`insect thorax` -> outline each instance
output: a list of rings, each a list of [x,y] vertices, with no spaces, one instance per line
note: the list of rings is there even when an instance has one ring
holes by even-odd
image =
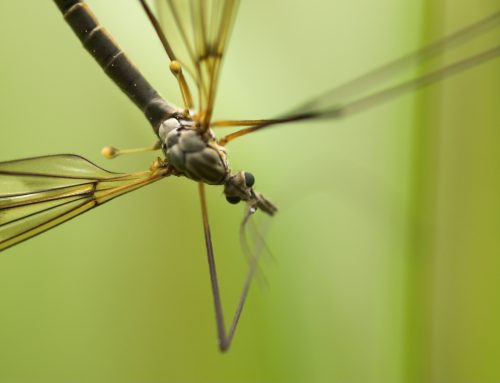
[[[192,122],[170,117],[160,125],[158,132],[167,161],[178,173],[196,181],[201,181],[208,184],[217,185],[224,185],[224,193],[229,203],[236,203],[240,201],[246,201],[251,212],[259,209],[272,216],[278,209],[261,194],[253,190],[253,185],[255,180],[252,174],[244,171],[231,173],[229,169],[226,152],[223,146],[218,145],[215,137],[210,130],[205,138],[198,130],[194,128]]]
[[[213,134],[209,132],[208,138],[202,137],[199,131],[194,128],[187,122],[174,118],[170,118],[162,123],[159,128],[158,135],[162,142],[162,147],[168,163],[178,172],[193,180],[215,185],[223,184],[228,176],[229,170],[226,153],[225,149],[217,144],[216,140]]]

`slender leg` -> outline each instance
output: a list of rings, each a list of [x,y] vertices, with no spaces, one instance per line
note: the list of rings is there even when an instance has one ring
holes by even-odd
[[[213,128],[225,127],[244,126],[252,126],[265,124],[270,123],[274,123],[281,122],[280,120],[258,119],[254,120],[220,120],[211,122],[210,127]]]
[[[162,30],[158,21],[154,15],[151,9],[145,0],[139,0],[141,5],[157,34],[171,62],[170,65],[170,69],[176,78],[180,87],[181,94],[182,94],[185,111],[184,112],[187,117],[189,115],[189,111],[193,106],[192,96],[185,78],[180,64],[177,60],[169,42]]]
[[[220,351],[224,352],[228,350],[232,340],[247,297],[251,282],[256,269],[256,262],[249,262],[249,269],[246,276],[238,304],[234,313],[230,328],[228,332],[226,332],[222,305],[217,277],[216,267],[214,253],[211,238],[204,187],[204,183],[199,182],[199,191],[202,213],[205,241],[211,282],[211,286],[214,300],[214,304]]]

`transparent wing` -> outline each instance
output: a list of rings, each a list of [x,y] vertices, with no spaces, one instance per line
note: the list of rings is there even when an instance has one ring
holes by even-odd
[[[500,11],[483,19],[416,51],[412,52],[318,96],[280,116],[271,120],[254,120],[242,121],[240,125],[255,125],[227,135],[219,141],[223,145],[239,137],[264,128],[290,122],[307,120],[330,119],[338,119],[352,115],[398,97],[404,94],[434,83],[500,57],[500,45],[497,38],[494,44],[488,48],[468,57],[453,62],[438,69],[431,69],[417,77],[413,77],[413,73],[420,70],[420,64],[427,62],[467,43],[474,41],[488,33],[499,33]],[[231,126],[233,121],[215,121],[212,126]],[[407,72],[411,73],[410,79],[402,80],[401,75],[408,77]]]
[[[145,172],[125,174],[114,173],[104,170],[83,158],[75,155],[53,155],[0,163],[0,251],[32,237],[118,196],[151,183],[168,175],[166,168],[156,168]]]
[[[156,7],[159,23],[170,47],[170,59],[179,61],[184,69],[188,72],[195,82],[199,92],[198,118],[202,125],[208,127],[212,114],[222,60],[240,0],[156,0]]]

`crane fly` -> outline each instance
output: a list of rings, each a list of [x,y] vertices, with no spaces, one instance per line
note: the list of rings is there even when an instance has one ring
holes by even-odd
[[[248,269],[238,303],[228,329],[224,320],[208,215],[204,185],[220,185],[228,202],[232,204],[244,203],[245,207],[240,233],[244,244],[247,223],[252,215],[259,210],[272,217],[277,211],[276,205],[254,188],[255,178],[249,171],[232,171],[227,158],[226,145],[239,138],[257,131],[299,121],[332,120],[347,117],[497,58],[500,54],[500,44],[409,80],[391,83],[401,71],[418,67],[423,62],[435,58],[496,28],[500,23],[500,11],[474,23],[421,49],[415,51],[316,97],[272,119],[238,120],[212,120],[220,70],[238,7],[238,0],[187,1],[179,0],[158,0],[153,10],[145,0],[138,0],[161,42],[170,62],[170,70],[177,80],[183,103],[181,108],[165,100],[148,82],[99,22],[86,3],[81,0],[54,0],[67,22],[85,47],[106,73],[143,113],[152,127],[156,140],[149,148],[119,150],[112,147],[103,148],[103,155],[109,158],[140,151],[160,151],[161,156],[154,159],[149,169],[134,173],[116,173],[108,171],[77,155],[49,155],[0,163],[0,250],[6,249],[58,225],[114,198],[170,176],[182,176],[197,181],[220,350],[225,351],[230,347],[257,266],[258,252],[242,246],[248,258]],[[236,127],[236,131],[219,138],[213,132],[220,127]],[[196,92],[192,92],[186,76],[196,84]]]

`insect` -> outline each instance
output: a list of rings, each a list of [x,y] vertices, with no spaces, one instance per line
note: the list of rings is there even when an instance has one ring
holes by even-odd
[[[225,351],[230,345],[256,265],[250,254],[249,270],[237,309],[228,331],[225,327],[217,279],[205,198],[204,183],[223,186],[225,196],[230,203],[244,202],[246,206],[243,224],[257,209],[272,216],[277,210],[273,203],[253,188],[254,176],[246,171],[231,172],[227,158],[226,144],[250,133],[291,122],[345,117],[495,58],[500,54],[498,47],[477,54],[416,78],[366,94],[360,93],[367,81],[392,75],[398,69],[435,56],[498,25],[500,15],[496,14],[405,58],[396,61],[331,93],[325,94],[273,120],[213,121],[212,117],[220,69],[231,27],[236,14],[237,2],[229,1],[214,2],[209,7],[200,1],[190,12],[180,3],[175,3],[161,13],[169,18],[157,20],[145,2],[141,2],[162,41],[171,62],[171,70],[178,79],[184,103],[180,108],[164,101],[139,73],[93,17],[82,1],[56,1],[67,20],[109,75],[146,115],[158,140],[150,149],[161,149],[163,158],[155,160],[148,171],[126,174],[117,174],[106,171],[78,156],[49,156],[1,163],[2,185],[7,185],[2,192],[3,209],[0,248],[5,249],[123,194],[172,175],[187,177],[199,183],[204,229],[214,300],[220,349]],[[227,126],[250,126],[218,139],[214,135],[212,129]],[[176,25],[171,33],[179,32],[185,45],[174,46],[169,43],[169,32],[163,26]],[[195,107],[184,73],[190,74],[197,84],[198,100]],[[189,36],[182,36],[188,19],[192,22],[194,41],[187,43]],[[109,147],[105,152],[110,158],[121,152]]]

